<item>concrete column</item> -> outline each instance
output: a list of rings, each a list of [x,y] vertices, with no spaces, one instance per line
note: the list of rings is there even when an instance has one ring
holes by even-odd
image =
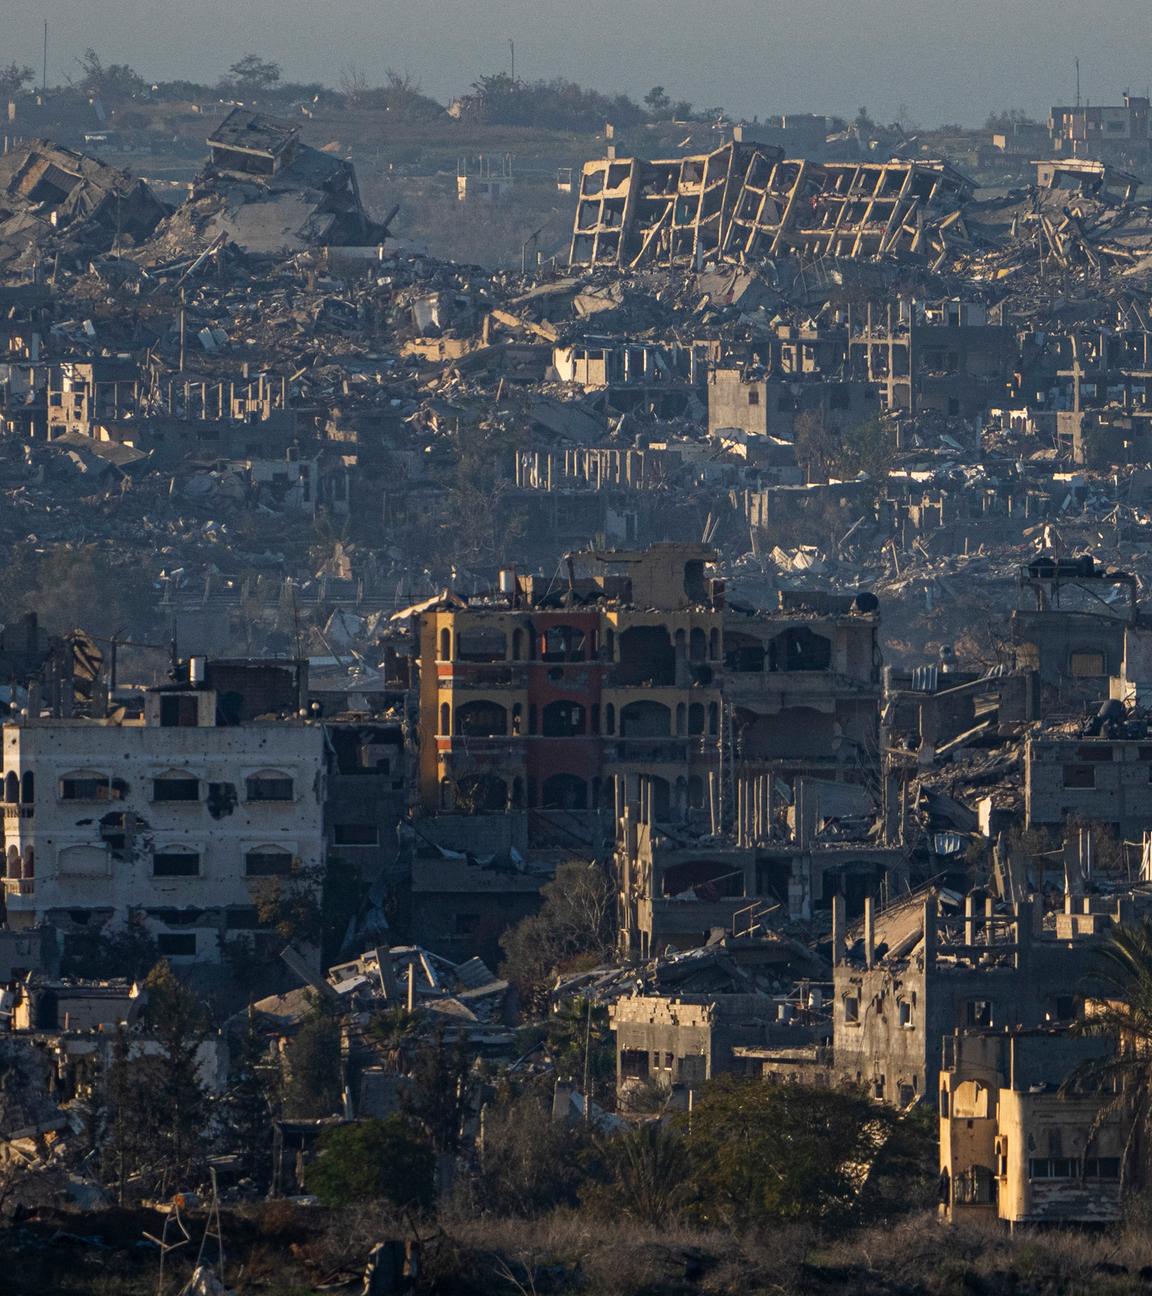
[[[865,965],[870,969],[875,965],[875,917],[873,896],[866,896],[864,902],[864,947]]]
[[[832,963],[835,968],[844,962],[845,918],[845,898],[838,894],[832,897]]]
[[[925,968],[929,969],[934,967],[937,947],[937,910],[938,902],[937,897],[934,892],[924,903],[923,914],[923,945]]]

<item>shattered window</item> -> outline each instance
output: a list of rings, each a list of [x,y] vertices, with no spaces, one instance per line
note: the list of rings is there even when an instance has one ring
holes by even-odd
[[[1064,788],[1077,789],[1091,789],[1096,787],[1096,772],[1093,765],[1064,765],[1062,769],[1062,784]]]
[[[191,933],[165,933],[159,935],[157,939],[157,947],[160,954],[166,956],[194,956],[196,952],[196,935]]]
[[[292,801],[294,797],[294,786],[292,777],[279,774],[260,774],[249,777],[246,781],[246,796],[248,801],[274,801],[279,802]]]
[[[152,800],[158,802],[194,802],[199,800],[199,779],[188,776],[165,776],[154,779]]]
[[[199,700],[195,694],[186,693],[161,696],[160,701],[160,727],[195,727],[198,723]]]
[[[373,824],[345,824],[335,824],[333,828],[333,844],[339,846],[348,846],[371,847],[378,845],[379,831],[377,826]]]
[[[63,776],[60,780],[60,799],[67,801],[86,801],[120,799],[108,775],[82,773]]]
[[[993,1023],[993,1009],[992,1002],[987,1000],[969,1000],[967,1008],[967,1025],[973,1027],[991,1027]]]
[[[200,857],[197,852],[177,849],[170,849],[153,853],[153,877],[194,877],[199,875],[200,867]]]
[[[289,851],[276,848],[261,848],[247,852],[245,856],[245,876],[252,877],[286,876],[292,873],[293,857]]]

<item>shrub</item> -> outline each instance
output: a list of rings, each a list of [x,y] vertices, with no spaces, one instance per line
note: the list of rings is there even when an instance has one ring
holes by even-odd
[[[430,1142],[412,1122],[403,1117],[394,1115],[384,1120],[372,1119],[334,1128],[323,1135],[319,1142],[317,1160],[307,1169],[306,1186],[327,1205],[340,1206],[383,1200],[402,1208],[428,1208],[433,1204],[435,1159]]]

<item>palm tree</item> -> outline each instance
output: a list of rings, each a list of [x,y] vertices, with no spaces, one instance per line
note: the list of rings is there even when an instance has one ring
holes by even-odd
[[[382,1050],[384,1058],[392,1071],[404,1075],[407,1071],[413,1046],[416,1042],[419,1028],[419,1017],[400,1005],[373,1014],[365,1026],[365,1036],[370,1043]]]
[[[1088,1014],[1073,1027],[1077,1035],[1109,1038],[1116,1044],[1113,1053],[1081,1063],[1061,1087],[1062,1095],[1092,1093],[1108,1095],[1093,1123],[1090,1138],[1110,1117],[1121,1116],[1127,1132],[1122,1160],[1122,1183],[1144,1184],[1152,1180],[1152,1029],[1152,918],[1143,918],[1138,924],[1114,927],[1099,952],[1103,964],[1102,975],[1116,995],[1093,1003]]]
[[[612,1195],[618,1210],[640,1221],[654,1226],[667,1223],[686,1203],[689,1193],[691,1165],[688,1150],[682,1137],[666,1128],[658,1121],[649,1121],[614,1137],[605,1143],[606,1162],[611,1171]]]

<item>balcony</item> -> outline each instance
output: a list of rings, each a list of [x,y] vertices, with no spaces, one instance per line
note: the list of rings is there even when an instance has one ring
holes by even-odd
[[[4,804],[4,818],[7,821],[26,820],[34,818],[34,807],[29,805]]]
[[[32,896],[35,891],[35,879],[29,878],[12,878],[4,877],[4,888],[6,896]]]
[[[524,689],[527,685],[527,663],[514,663],[476,664],[458,661],[451,664],[451,675],[441,675],[439,679],[440,687],[467,690],[508,689]]]
[[[699,751],[701,745],[699,739],[694,742],[688,739],[676,738],[655,739],[651,738],[617,739],[605,748],[605,758],[607,762],[671,763],[687,764],[693,750]]]

